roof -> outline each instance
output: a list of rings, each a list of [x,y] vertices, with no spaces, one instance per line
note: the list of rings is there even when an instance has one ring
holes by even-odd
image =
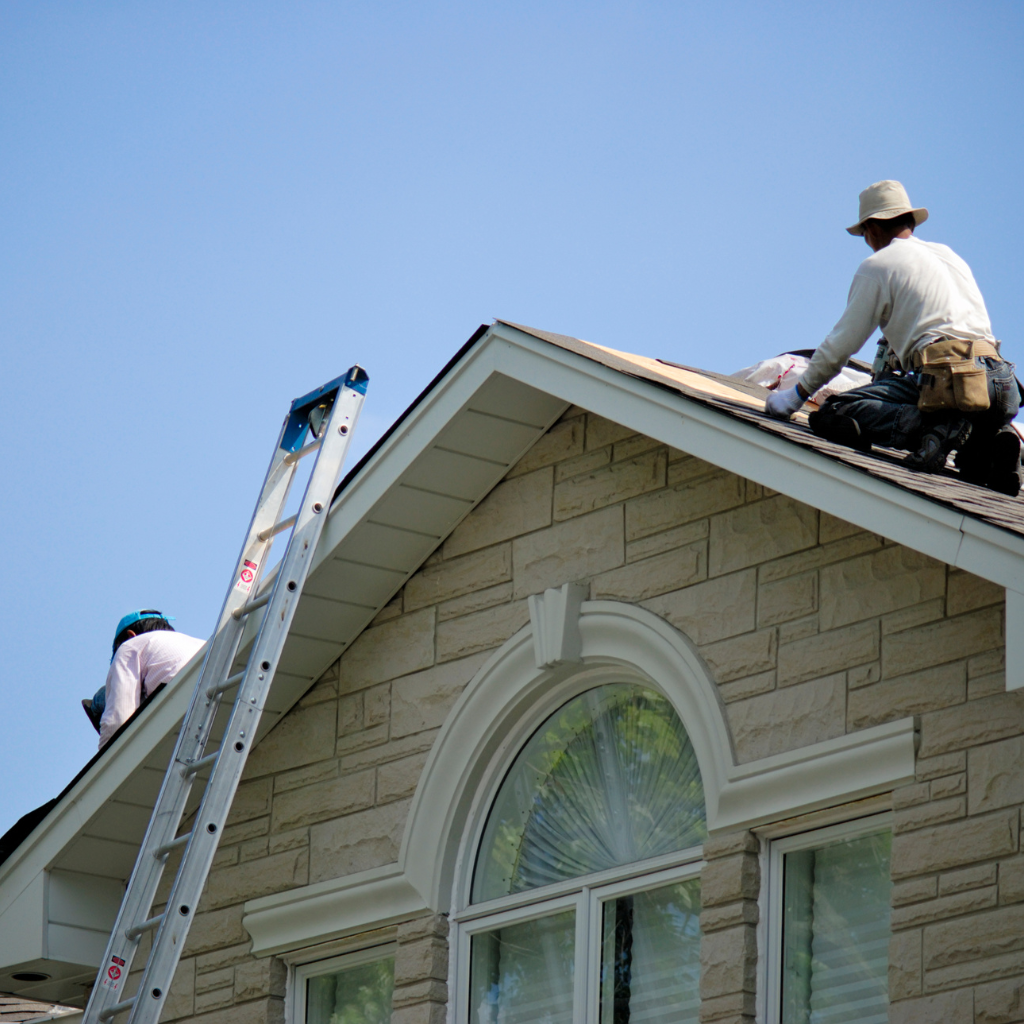
[[[518,330],[619,371],[667,388],[755,427],[913,493],[997,527],[1024,536],[1024,499],[1008,497],[982,487],[962,482],[953,471],[937,474],[915,473],[903,467],[904,453],[876,446],[870,454],[863,454],[814,435],[808,427],[806,413],[799,414],[789,423],[769,418],[763,411],[769,391],[759,385],[668,361],[619,351],[570,337],[503,321]]]
[[[0,994],[0,1024],[20,1024],[24,1022],[43,1019],[51,1019],[77,1012],[73,1008],[65,1007],[55,1004],[38,1002],[13,995]]]
[[[799,419],[787,425],[763,416],[763,392],[747,383],[500,320],[477,331],[421,395],[345,478],[335,495],[256,736],[256,745],[361,632],[438,546],[570,406],[577,405],[895,541],[1016,591],[1024,591],[1024,504],[944,476],[924,477],[905,471],[894,454],[880,450],[869,457],[816,438]],[[45,962],[51,983],[22,994],[72,1003],[94,974],[202,661],[201,650],[181,674],[151,700],[38,820],[29,820],[8,843],[8,859],[0,865],[0,989],[14,987],[13,974]],[[239,657],[247,656],[263,612],[248,617]],[[31,943],[13,926],[36,921]]]

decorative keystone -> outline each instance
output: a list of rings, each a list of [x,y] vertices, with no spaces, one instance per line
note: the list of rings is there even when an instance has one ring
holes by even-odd
[[[588,594],[588,585],[578,583],[568,583],[559,588],[548,589],[542,594],[529,596],[528,601],[533,633],[535,660],[538,668],[552,667],[559,664],[581,661],[582,642],[579,627],[579,617],[582,604]]]

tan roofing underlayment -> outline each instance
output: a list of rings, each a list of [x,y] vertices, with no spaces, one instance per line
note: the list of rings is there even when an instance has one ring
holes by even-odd
[[[1024,498],[1012,498],[979,486],[962,482],[953,470],[938,474],[915,473],[902,466],[905,453],[876,446],[869,455],[815,436],[807,426],[806,414],[801,412],[789,423],[773,419],[764,413],[764,402],[770,391],[757,385],[736,381],[735,387],[726,384],[721,376],[647,357],[619,351],[567,336],[539,330],[505,321],[499,321],[537,338],[619,371],[662,386],[772,434],[910,492],[1013,533],[1024,536]]]

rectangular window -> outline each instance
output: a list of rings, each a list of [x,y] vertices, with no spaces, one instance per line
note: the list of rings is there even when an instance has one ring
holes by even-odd
[[[299,967],[296,971],[296,1000],[294,1020],[297,1024],[390,1024],[394,983],[394,956],[381,957],[379,948],[375,951],[353,954]]]
[[[511,924],[474,935],[471,944],[470,973],[470,1024],[525,1024],[530,1021],[548,1024],[571,1024],[573,1013],[575,947],[575,912],[569,911],[545,917]]]
[[[699,1017],[700,949],[700,862],[693,856],[688,863],[631,875],[628,867],[595,879],[602,884],[553,893],[541,901],[533,894],[515,894],[504,901],[506,905],[485,913],[472,910],[455,916],[456,981],[456,1021],[473,1024],[697,1024]]]
[[[609,899],[603,905],[602,951],[600,970],[600,1024],[696,1024],[699,1010],[700,888],[698,879]]]
[[[773,862],[778,925],[781,929],[778,963],[777,1003],[779,1024],[874,1024],[888,1021],[888,947],[890,931],[890,860],[891,834],[888,828],[878,829],[877,819],[873,828],[842,826],[774,844]]]

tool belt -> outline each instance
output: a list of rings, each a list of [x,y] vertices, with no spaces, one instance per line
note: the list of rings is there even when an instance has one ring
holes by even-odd
[[[980,360],[984,358],[992,358],[1002,361],[997,345],[987,341],[967,341],[955,339],[940,339],[923,347],[913,354],[914,366],[918,374],[919,394],[918,407],[921,411],[932,412],[955,410],[966,413],[982,412],[991,407],[986,369]]]

